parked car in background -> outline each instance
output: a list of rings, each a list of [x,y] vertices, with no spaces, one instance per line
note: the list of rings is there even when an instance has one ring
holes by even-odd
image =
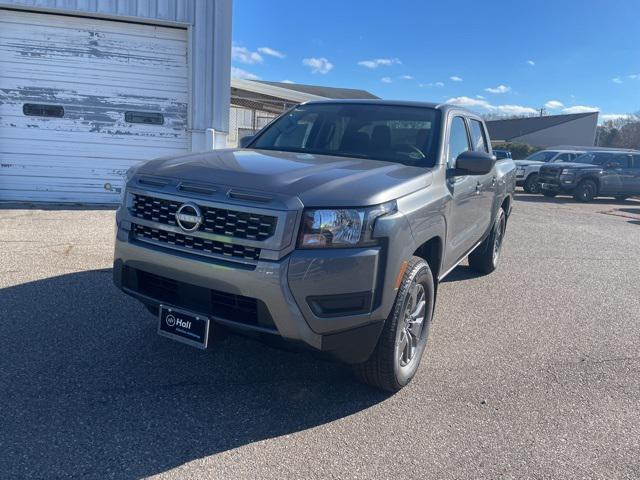
[[[524,191],[528,193],[539,193],[539,187],[538,178],[540,167],[547,163],[571,162],[586,152],[585,151],[571,150],[544,150],[535,153],[523,160],[515,160],[516,168],[516,178],[517,186],[523,187]]]
[[[588,202],[599,196],[613,197],[621,201],[633,195],[640,195],[640,151],[620,150],[622,151],[597,151],[589,152],[577,158],[571,163],[565,163],[558,165],[545,165],[540,168],[539,177],[539,188],[544,195],[551,197],[561,194],[571,194],[577,201]]]
[[[261,130],[244,149],[217,150],[150,161],[129,171],[123,203],[117,213],[117,232],[113,273],[116,286],[144,303],[157,317],[159,334],[205,349],[213,325],[294,341],[331,354],[353,365],[361,380],[385,390],[398,391],[413,378],[426,345],[438,283],[466,257],[472,269],[490,274],[498,265],[515,186],[515,167],[511,159],[495,161],[484,121],[475,113],[450,105],[366,100],[314,102],[298,105]]]
[[[508,150],[495,150],[494,148],[493,152],[496,157],[496,159],[500,160],[501,159],[512,159],[512,155],[510,151]]]

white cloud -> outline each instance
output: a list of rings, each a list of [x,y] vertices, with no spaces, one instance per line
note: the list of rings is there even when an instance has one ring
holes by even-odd
[[[284,80],[283,79],[281,83],[290,84],[295,84],[295,82],[287,79]]]
[[[623,80],[619,77],[614,77],[616,78],[612,78],[612,82],[619,84],[622,84],[623,82]]]
[[[573,106],[562,109],[562,113],[566,114],[583,113],[599,111],[599,108],[597,107],[579,105],[577,106]]]
[[[392,83],[392,79],[391,78],[387,76],[388,77],[383,77],[381,78],[381,82],[386,83]]]
[[[565,107],[563,106],[565,105],[561,102],[556,100],[550,100],[545,103],[545,108],[553,110],[561,108]]]
[[[464,96],[451,98],[445,102],[469,108],[484,110],[488,112],[506,115],[532,115],[538,113],[537,110],[532,108],[518,105],[494,105],[483,99],[476,99]]]
[[[444,87],[444,83],[439,81],[437,82],[423,83],[419,83],[418,86],[422,88],[428,87],[426,88],[437,87]]]
[[[326,74],[333,69],[334,65],[325,57],[320,57],[316,58],[314,57],[303,59],[302,64],[310,68],[312,73]]]
[[[287,56],[283,53],[277,50],[273,49],[269,47],[261,47],[256,50],[262,54],[282,59],[286,57]]]
[[[254,64],[263,62],[263,57],[257,52],[253,52],[244,47],[234,45],[232,48],[232,59],[241,63],[248,64]]]
[[[371,69],[375,69],[381,66],[390,66],[403,63],[397,58],[380,58],[376,59],[359,61],[358,65]]]
[[[260,77],[254,74],[239,68],[231,66],[231,77],[235,78],[244,79],[254,80],[258,80],[261,78]]]
[[[528,61],[527,59],[527,64],[531,66],[535,66],[535,62],[533,60],[529,59]]]
[[[434,85],[437,87],[444,87],[444,82],[438,81],[437,83],[436,81]]]
[[[415,78],[411,75],[403,75],[399,77],[399,79],[406,80],[411,80]]]
[[[479,99],[484,99],[487,98],[481,95],[476,95],[476,98]]]
[[[485,88],[485,91],[495,94],[500,94],[509,92],[511,89],[511,87],[504,85],[501,84],[496,87],[493,87]]]
[[[629,77],[627,78],[634,80],[640,79],[640,74],[632,74],[627,76]]]
[[[457,82],[461,82],[464,80],[461,77],[457,76],[454,75],[454,76],[449,77],[451,81]]]
[[[599,120],[602,122],[620,120],[637,120],[639,117],[635,115],[629,114],[604,114],[599,116]]]

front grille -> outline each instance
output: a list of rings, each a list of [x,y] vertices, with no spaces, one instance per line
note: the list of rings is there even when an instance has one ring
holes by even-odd
[[[137,292],[162,303],[242,324],[262,327],[275,330],[275,325],[268,310],[263,302],[252,297],[243,296],[197,286],[129,267],[125,267],[123,274],[123,285],[130,290]]]
[[[204,232],[236,238],[263,241],[273,236],[276,229],[277,217],[265,215],[204,206],[199,206],[204,219],[198,230]],[[175,215],[182,202],[142,195],[134,194],[131,212],[133,216],[143,219],[169,225],[177,225]]]
[[[253,260],[257,260],[260,255],[260,249],[252,247],[220,242],[178,233],[152,228],[137,224],[132,224],[132,233],[133,237],[141,240],[151,240],[174,247],[178,247],[186,250],[200,252],[206,254],[211,254]]]

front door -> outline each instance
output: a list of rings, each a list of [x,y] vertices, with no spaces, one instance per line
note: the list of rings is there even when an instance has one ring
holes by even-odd
[[[629,189],[627,193],[634,195],[640,195],[640,155],[633,155],[632,162],[632,167],[629,182]]]
[[[447,181],[447,185],[452,197],[447,234],[448,248],[446,252],[445,265],[448,268],[461,258],[477,241],[478,232],[478,209],[481,187],[478,177],[468,175],[464,176],[450,176]],[[463,152],[471,149],[466,123],[463,117],[456,116],[452,118],[449,129],[446,154],[447,162],[447,172],[454,172],[456,159]]]
[[[618,195],[627,193],[627,187],[630,182],[631,173],[631,155],[625,154],[620,154],[614,156],[603,165],[603,171],[600,183],[600,189],[599,193],[603,195]]]

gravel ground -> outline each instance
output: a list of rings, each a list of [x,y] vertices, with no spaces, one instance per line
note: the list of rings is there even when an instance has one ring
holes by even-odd
[[[0,478],[217,478],[435,478],[640,478],[640,202],[577,204],[569,199],[550,199],[520,194],[510,221],[501,267],[493,275],[479,278],[462,265],[441,286],[429,346],[413,384],[392,397],[353,382],[347,370],[308,353],[277,350],[245,338],[227,337],[203,352],[157,336],[155,321],[144,308],[112,287],[110,267],[114,229],[112,210],[0,209],[0,385],[2,412],[0,419]]]

